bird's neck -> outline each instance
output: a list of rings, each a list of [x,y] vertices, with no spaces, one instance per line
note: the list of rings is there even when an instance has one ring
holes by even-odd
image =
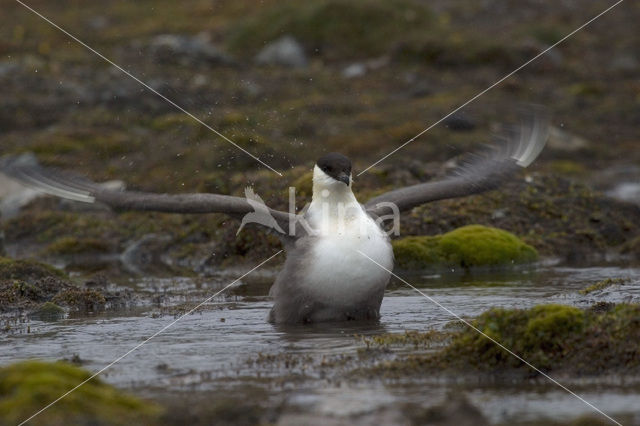
[[[333,207],[336,207],[341,204],[356,204],[358,203],[351,189],[351,186],[337,181],[326,174],[315,165],[313,176],[313,192],[311,205],[327,204]]]
[[[351,189],[351,188],[341,183],[330,185],[326,185],[322,183],[314,182],[313,189],[312,204],[325,203],[335,206],[339,204],[349,204],[358,203],[356,198]]]
[[[318,179],[314,175],[313,190],[313,197],[307,213],[310,225],[314,228],[322,233],[333,234],[342,232],[341,229],[349,229],[354,224],[362,219],[363,212],[350,187],[339,182],[332,182],[326,179],[321,175]]]

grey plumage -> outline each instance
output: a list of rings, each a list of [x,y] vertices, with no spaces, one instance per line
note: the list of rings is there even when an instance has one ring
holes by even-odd
[[[381,289],[370,294],[362,294],[362,298],[354,303],[347,306],[337,306],[320,301],[315,297],[303,286],[299,285],[309,274],[308,268],[313,260],[311,251],[318,237],[314,236],[306,236],[296,240],[287,252],[287,257],[283,267],[270,290],[269,294],[275,302],[270,311],[268,321],[275,323],[311,323],[329,321],[368,320],[375,320],[379,318],[379,310],[384,294],[385,282],[378,286]],[[327,269],[326,274],[330,275],[336,272]]]
[[[504,182],[513,176],[519,169],[529,166],[544,148],[548,135],[548,117],[545,111],[539,108],[535,108],[529,120],[523,122],[519,128],[509,128],[507,134],[500,136],[494,145],[487,146],[484,152],[469,155],[455,171],[448,177],[439,181],[422,183],[387,192],[369,200],[365,204],[367,211],[375,217],[390,213],[389,208],[384,206],[378,207],[380,203],[393,203],[403,212],[419,205],[439,200],[466,196],[480,193],[497,188]]]

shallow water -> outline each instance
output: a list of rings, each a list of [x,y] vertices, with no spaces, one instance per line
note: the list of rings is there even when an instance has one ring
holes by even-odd
[[[275,327],[265,321],[270,305],[267,295],[271,275],[263,274],[246,280],[226,294],[216,298],[196,312],[184,317],[104,372],[105,380],[120,387],[155,396],[180,391],[210,391],[223,390],[227,393],[242,393],[245,386],[264,388],[274,400],[315,413],[347,416],[401,403],[413,402],[426,407],[440,403],[449,392],[462,392],[493,422],[513,423],[530,420],[565,420],[594,412],[590,407],[544,379],[507,386],[488,383],[456,383],[455,377],[445,381],[421,377],[397,382],[378,380],[345,383],[340,378],[341,372],[358,366],[358,349],[364,347],[363,341],[353,336],[441,328],[456,318],[399,281],[392,283],[383,302],[379,324],[327,324],[311,327]],[[180,314],[235,279],[229,274],[215,278],[138,279],[128,284],[149,301],[129,310],[113,311],[93,316],[71,317],[55,322],[31,321],[27,324],[18,324],[0,342],[0,365],[29,358],[68,359],[77,354],[88,370],[97,371],[178,319]],[[583,307],[599,301],[640,303],[640,269],[610,266],[579,268],[545,266],[537,269],[502,273],[404,275],[405,279],[457,315],[471,317],[495,306],[524,308],[542,303],[565,303]],[[639,411],[640,387],[637,380],[607,377],[585,382],[569,378],[562,382],[610,415],[633,415]],[[576,291],[608,277],[630,277],[631,283],[583,295]],[[185,304],[182,310],[170,308],[177,304]],[[640,414],[633,419],[640,424]]]

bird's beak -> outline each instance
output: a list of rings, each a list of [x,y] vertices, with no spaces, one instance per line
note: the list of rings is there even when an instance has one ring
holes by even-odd
[[[350,176],[344,172],[342,172],[338,174],[337,180],[344,183],[348,186],[349,186],[350,182]]]

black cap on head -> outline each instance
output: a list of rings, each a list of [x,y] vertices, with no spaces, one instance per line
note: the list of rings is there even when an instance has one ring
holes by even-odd
[[[351,171],[351,162],[349,158],[339,153],[332,152],[325,155],[316,161],[316,165],[325,173],[338,181],[342,182],[349,186]]]

